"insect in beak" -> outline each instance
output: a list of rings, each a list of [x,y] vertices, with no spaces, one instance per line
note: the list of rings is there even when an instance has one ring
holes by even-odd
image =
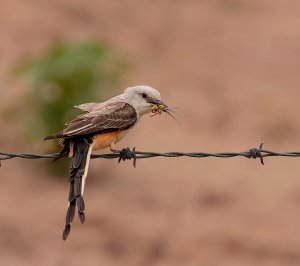
[[[164,102],[160,100],[157,100],[150,103],[154,104],[153,105],[152,110],[152,114],[150,116],[152,117],[156,115],[161,115],[163,111],[164,112],[168,115],[171,116],[180,126],[180,123],[177,118],[173,115],[175,113],[173,109],[175,108],[169,108]],[[173,114],[172,113],[173,111]]]
[[[162,112],[166,112],[164,111],[169,107],[161,100],[153,100],[150,102],[153,106],[152,107],[152,111],[153,115],[152,116],[159,114],[159,116]]]

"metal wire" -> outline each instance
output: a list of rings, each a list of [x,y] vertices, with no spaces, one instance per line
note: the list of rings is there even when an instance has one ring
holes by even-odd
[[[280,156],[283,157],[300,157],[300,152],[275,152],[267,150],[262,149],[263,143],[257,148],[252,148],[246,151],[242,152],[224,152],[216,153],[194,152],[168,152],[164,153],[154,152],[148,152],[136,151],[134,147],[131,151],[129,148],[127,148],[120,150],[115,150],[111,153],[107,154],[102,154],[96,155],[94,154],[90,157],[93,159],[99,158],[110,159],[118,159],[118,162],[133,159],[133,164],[136,168],[136,160],[141,159],[157,157],[185,157],[202,158],[213,157],[222,158],[243,157],[251,159],[259,158],[261,163],[261,164],[265,164],[263,158],[268,157]],[[55,159],[58,155],[58,153],[46,154],[40,154],[20,153],[16,154],[0,152],[0,167],[1,165],[1,161],[7,160],[15,158],[32,159],[50,158]]]

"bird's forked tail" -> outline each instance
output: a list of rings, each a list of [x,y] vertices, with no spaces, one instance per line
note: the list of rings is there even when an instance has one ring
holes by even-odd
[[[78,215],[81,223],[85,223],[85,213],[84,215],[85,205],[83,196],[85,181],[87,174],[92,148],[92,139],[84,138],[75,138],[71,143],[73,151],[71,151],[72,155],[72,159],[70,169],[70,179],[69,177],[70,188],[68,202],[69,200],[69,205],[66,216],[66,222],[62,237],[63,241],[67,239],[71,229],[71,224],[75,216],[76,206],[78,210]]]

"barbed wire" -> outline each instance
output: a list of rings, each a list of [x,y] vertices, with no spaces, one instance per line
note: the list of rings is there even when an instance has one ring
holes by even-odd
[[[240,157],[256,159],[259,158],[262,165],[264,165],[264,158],[267,157],[281,156],[282,157],[300,157],[300,152],[275,152],[263,149],[263,143],[257,148],[252,148],[246,151],[242,152],[224,152],[216,153],[194,152],[167,152],[163,153],[155,152],[147,152],[137,151],[134,147],[131,151],[128,147],[121,150],[115,150],[108,154],[92,154],[91,157],[93,159],[101,158],[106,159],[118,159],[118,163],[119,162],[132,159],[134,167],[136,167],[136,160],[141,159],[157,157],[172,157],[170,158],[179,157],[206,158],[209,157],[225,158]],[[58,155],[58,153],[44,154],[19,153],[17,154],[0,152],[0,167],[1,165],[1,161],[8,160],[15,158],[32,159],[36,159],[49,158],[55,159]]]

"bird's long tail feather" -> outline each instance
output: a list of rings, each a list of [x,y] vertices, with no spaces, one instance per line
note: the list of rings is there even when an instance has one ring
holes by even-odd
[[[81,223],[85,223],[85,213],[84,215],[85,205],[83,195],[85,179],[87,174],[87,169],[90,158],[92,146],[92,140],[84,138],[85,139],[73,139],[73,155],[71,164],[70,169],[70,178],[69,180],[70,184],[70,188],[68,202],[69,200],[69,205],[66,216],[66,223],[64,231],[62,236],[63,240],[66,240],[70,232],[71,228],[71,223],[73,222],[76,210],[76,206],[78,210],[78,215]]]

